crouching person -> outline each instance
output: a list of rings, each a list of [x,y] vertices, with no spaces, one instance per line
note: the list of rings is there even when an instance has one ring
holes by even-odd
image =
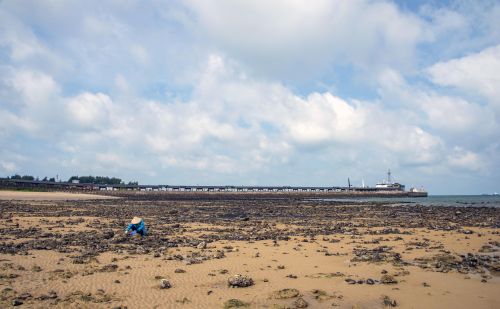
[[[125,231],[125,234],[128,234],[130,230],[132,236],[136,234],[136,233],[142,236],[146,236],[147,234],[147,229],[143,219],[138,217],[134,217],[128,225]]]

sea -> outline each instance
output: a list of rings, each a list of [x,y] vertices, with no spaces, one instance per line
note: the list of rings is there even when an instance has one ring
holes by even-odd
[[[427,197],[409,197],[393,198],[371,197],[341,198],[323,199],[321,200],[335,201],[362,202],[379,202],[394,205],[394,204],[411,205],[434,206],[445,206],[468,207],[491,207],[500,208],[500,195],[430,195]]]

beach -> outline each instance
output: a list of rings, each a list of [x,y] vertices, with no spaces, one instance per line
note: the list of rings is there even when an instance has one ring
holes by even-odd
[[[43,200],[14,199],[0,200],[1,229],[0,252],[0,307],[20,306],[26,308],[384,308],[500,308],[500,258],[500,209],[489,207],[442,207],[393,204],[389,202],[305,200],[300,198],[220,199],[215,194],[209,199],[196,197],[179,199],[174,196],[149,194],[124,194],[112,200],[93,195],[87,199],[61,199],[59,194],[48,193]],[[143,218],[150,234],[144,237],[124,235],[125,228],[134,215]]]

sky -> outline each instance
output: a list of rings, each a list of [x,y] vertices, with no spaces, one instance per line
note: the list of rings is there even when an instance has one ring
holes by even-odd
[[[475,194],[500,192],[500,1],[373,1],[291,0],[257,1],[207,0],[163,1],[110,0],[106,1],[0,0],[0,177],[14,174],[68,178],[73,175],[116,176],[126,181],[137,180],[141,184],[270,185],[345,186],[349,177],[353,185],[373,185],[383,180],[389,168],[395,180],[408,186],[423,186],[432,194]]]

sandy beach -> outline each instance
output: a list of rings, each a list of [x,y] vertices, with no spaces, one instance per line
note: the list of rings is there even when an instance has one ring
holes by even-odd
[[[112,199],[117,197],[92,194],[79,193],[67,192],[41,192],[19,191],[12,191],[0,190],[0,200],[18,200],[35,201],[39,201],[46,200],[44,201],[57,200],[87,200],[108,199]]]
[[[384,308],[500,308],[499,292],[500,285],[499,234],[500,210],[492,208],[427,207],[338,202],[293,200],[168,200],[152,195],[130,196],[112,200],[70,200],[53,194],[55,200],[0,200],[1,219],[0,262],[0,307],[20,306],[26,308]],[[125,236],[124,229],[129,220],[135,215],[143,217],[151,233],[145,238]],[[168,282],[167,288],[160,288],[165,278]]]

